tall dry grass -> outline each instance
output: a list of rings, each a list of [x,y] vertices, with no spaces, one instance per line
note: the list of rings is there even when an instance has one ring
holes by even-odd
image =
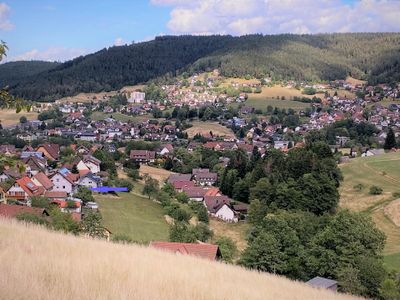
[[[81,238],[48,231],[45,229],[0,218],[0,299],[160,299],[305,299],[354,299],[349,296],[337,294],[328,291],[314,289],[303,284],[277,276],[248,271],[238,267],[185,256],[180,256],[144,247],[114,244],[101,241]]]

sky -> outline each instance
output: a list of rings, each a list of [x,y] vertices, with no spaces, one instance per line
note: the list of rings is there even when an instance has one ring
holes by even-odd
[[[150,40],[156,36],[169,35],[194,34],[198,35],[221,34],[241,35],[255,33],[269,34],[290,33],[365,32],[400,32],[400,0],[79,0],[0,0],[0,39],[7,43],[9,50],[5,61],[31,60],[65,61],[81,55],[91,53],[106,47],[128,44]]]

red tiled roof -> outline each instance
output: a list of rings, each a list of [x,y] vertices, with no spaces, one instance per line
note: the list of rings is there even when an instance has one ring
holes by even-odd
[[[27,213],[39,216],[42,216],[43,214],[47,214],[46,210],[42,208],[37,208],[25,206],[15,205],[0,204],[0,215],[6,217],[13,218],[23,213]]]
[[[187,188],[183,188],[183,192],[186,193],[189,198],[197,198],[204,197],[205,193],[206,195],[207,190],[201,187],[189,187]]]
[[[60,146],[57,144],[52,144],[48,143],[46,144],[38,145],[37,150],[43,147],[54,160],[58,159],[59,157]]]
[[[19,179],[15,182],[29,195],[27,196],[39,196],[44,194],[45,190],[42,186],[39,186],[35,185],[29,177],[26,176]]]
[[[38,172],[33,178],[35,179],[47,190],[51,189],[54,185],[51,181],[43,172]]]
[[[206,196],[217,196],[221,194],[220,190],[217,188],[212,188],[208,189],[205,195]]]
[[[197,256],[211,260],[215,260],[221,256],[220,251],[218,245],[209,244],[201,243],[203,244],[187,243],[165,242],[158,241],[150,242],[150,246],[158,249],[166,251],[180,254]]]
[[[192,181],[176,181],[172,183],[175,189],[182,189],[186,187],[194,187],[195,185],[196,184]]]
[[[50,198],[67,198],[67,192],[61,191],[46,191],[44,195],[45,197]]]

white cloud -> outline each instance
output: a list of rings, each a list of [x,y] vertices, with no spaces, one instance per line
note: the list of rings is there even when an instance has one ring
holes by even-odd
[[[114,42],[114,46],[121,46],[126,44],[126,43],[121,37],[117,37],[119,38],[116,38]]]
[[[13,28],[15,26],[9,21],[9,17],[10,7],[8,6],[4,3],[0,3],[0,30],[9,30]]]
[[[240,35],[251,33],[262,33],[266,34],[283,33],[306,33],[347,32],[386,31],[396,32],[400,31],[400,0],[360,0],[350,5],[346,4],[341,0],[207,0],[151,0],[151,4],[158,5],[171,6],[172,8],[167,26],[174,34],[210,34],[214,33]]]
[[[9,58],[7,61],[32,60],[56,61],[66,61],[88,53],[90,52],[86,49],[73,48],[57,47],[51,47],[42,51],[35,49],[26,52]]]

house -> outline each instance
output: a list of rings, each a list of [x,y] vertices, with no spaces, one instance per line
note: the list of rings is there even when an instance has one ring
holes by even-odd
[[[155,160],[155,151],[141,150],[131,150],[130,155],[130,159],[134,161],[135,163],[144,164],[153,163]]]
[[[14,145],[4,144],[5,145],[0,145],[0,153],[6,156],[15,156],[17,155],[17,151]]]
[[[202,186],[210,186],[216,183],[217,179],[218,179],[218,175],[217,173],[207,172],[201,172],[194,175],[194,179],[196,183]]]
[[[80,177],[79,181],[76,183],[80,186],[84,186],[90,189],[91,188],[96,188],[100,186],[101,186],[102,182],[100,177],[93,174],[93,173],[90,172]]]
[[[145,101],[145,94],[144,92],[140,92],[134,91],[136,92],[131,92],[130,97],[127,99],[128,103],[144,103]]]
[[[50,160],[54,161],[58,160],[60,152],[60,147],[58,144],[48,143],[47,144],[43,144],[38,146],[36,150],[38,152],[42,152],[44,156],[48,158]]]
[[[49,216],[49,213],[43,208],[37,208],[25,206],[18,205],[14,205],[0,204],[0,216],[2,216],[8,218],[14,218],[21,214],[25,214],[23,213],[35,215],[39,217]]]
[[[60,191],[46,191],[43,196],[51,200],[59,199],[60,200],[66,200],[68,198],[68,194],[66,192]]]
[[[45,157],[30,156],[25,158],[24,157],[23,161],[26,166],[26,170],[33,176],[41,172],[45,172],[47,168],[47,161]]]
[[[168,178],[167,182],[172,184],[176,181],[190,181],[192,177],[192,174],[181,174],[177,173],[179,174],[171,174]]]
[[[73,174],[67,169],[66,168],[62,168],[50,178],[52,182],[54,185],[52,189],[52,191],[60,191],[68,193],[66,194],[71,194],[73,190],[74,184],[74,183],[79,175]]]
[[[161,145],[157,151],[157,155],[158,154],[162,156],[167,155],[171,153],[172,153],[173,149],[174,149],[172,145],[173,144],[164,144],[166,145]]]
[[[237,222],[238,218],[234,210],[231,208],[230,201],[229,197],[225,196],[205,196],[204,199],[204,203],[206,207],[208,212],[213,216],[228,222]]]
[[[86,155],[78,162],[77,167],[78,171],[86,170],[92,172],[90,173],[96,174],[100,172],[100,167],[101,161],[94,157],[90,155]]]
[[[204,200],[204,197],[207,192],[207,190],[201,187],[184,187],[183,189],[182,187],[182,192],[183,192],[188,196],[190,200],[200,202]]]
[[[0,182],[4,182],[10,180],[15,180],[22,177],[22,176],[18,170],[14,168],[10,168],[8,169],[4,169],[4,170],[0,175]]]
[[[53,187],[54,185],[50,179],[42,172],[39,172],[31,178],[34,184],[38,186],[42,186],[46,191],[50,191]]]
[[[202,243],[197,244],[193,243],[187,243],[167,242],[155,241],[150,243],[150,247],[165,251],[171,252],[176,254],[185,255],[190,255],[199,257],[204,258],[210,260],[220,260],[222,257],[220,249],[217,245]]]
[[[29,177],[25,176],[16,181],[10,188],[7,192],[6,198],[13,199],[26,202],[30,197],[37,196],[41,196],[44,194],[45,190],[42,186],[37,186]]]
[[[337,291],[338,284],[337,281],[321,277],[317,276],[305,283],[311,286],[316,288],[327,289],[333,291]]]
[[[184,188],[195,187],[195,183],[192,181],[174,181],[172,184],[174,188],[177,192],[182,192]]]

